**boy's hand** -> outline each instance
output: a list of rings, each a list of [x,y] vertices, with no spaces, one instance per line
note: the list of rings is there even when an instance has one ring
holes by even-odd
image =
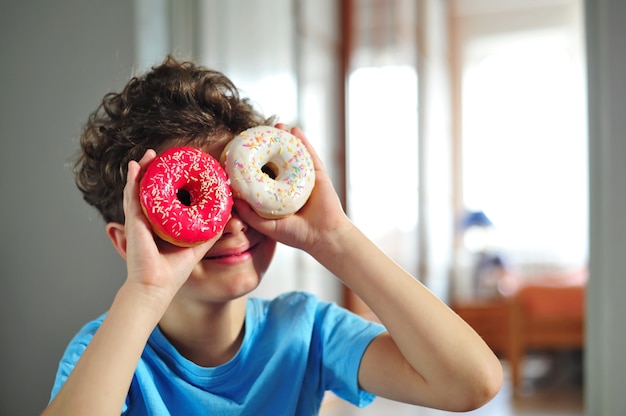
[[[128,283],[137,283],[146,288],[164,290],[172,297],[188,278],[194,267],[219,238],[221,234],[206,242],[193,247],[186,248],[178,247],[163,241],[154,235],[151,227],[142,210],[139,197],[139,186],[141,178],[150,162],[157,156],[154,150],[148,150],[139,162],[131,161],[128,166],[127,182],[124,191],[124,202],[125,224],[123,228],[124,239],[121,244],[115,244],[118,250],[127,261]]]
[[[320,158],[299,128],[295,127],[289,131],[295,136],[302,140],[311,155],[314,164],[316,179],[315,186],[308,201],[296,214],[280,219],[265,219],[256,214],[244,200],[235,199],[235,208],[240,216],[251,226],[271,238],[284,244],[304,250],[312,254],[317,251],[322,250],[324,245],[330,242],[333,234],[352,226],[342,208],[336,192]],[[289,130],[284,124],[277,124],[276,127],[285,130]]]

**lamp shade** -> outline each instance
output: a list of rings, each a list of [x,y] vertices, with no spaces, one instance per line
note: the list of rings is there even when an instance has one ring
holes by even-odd
[[[493,223],[487,216],[483,211],[471,211],[466,213],[461,223],[461,229],[464,231],[470,228],[475,227],[490,227],[494,225]]]

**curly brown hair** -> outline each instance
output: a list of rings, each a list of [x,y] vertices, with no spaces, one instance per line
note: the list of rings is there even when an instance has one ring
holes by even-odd
[[[174,144],[200,146],[227,135],[231,137],[250,127],[274,123],[273,117],[266,118],[256,111],[247,98],[241,98],[235,84],[221,73],[189,62],[179,62],[169,55],[162,64],[154,67],[141,77],[132,77],[121,92],[106,94],[98,108],[90,115],[81,135],[79,152],[74,166],[75,180],[86,202],[97,208],[106,222],[125,223],[122,203],[128,162],[140,159],[149,148],[159,152]]]

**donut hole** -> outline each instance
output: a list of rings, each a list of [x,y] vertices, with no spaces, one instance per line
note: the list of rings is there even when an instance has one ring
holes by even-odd
[[[268,163],[263,166],[262,165],[261,171],[273,180],[278,176],[279,170],[277,165],[272,162],[268,162]]]
[[[191,198],[191,194],[189,190],[182,188],[178,190],[176,194],[177,198],[183,205],[187,206],[191,206],[192,204]]]

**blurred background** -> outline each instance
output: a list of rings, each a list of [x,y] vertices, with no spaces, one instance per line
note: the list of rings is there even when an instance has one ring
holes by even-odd
[[[0,220],[0,331],[2,335],[0,415],[33,415],[46,406],[59,358],[68,342],[80,327],[106,310],[125,275],[124,265],[106,237],[100,215],[84,203],[73,181],[71,167],[82,125],[106,92],[119,90],[129,78],[161,62],[168,53],[225,72],[264,114],[276,114],[283,123],[300,125],[323,158],[350,218],[379,246],[472,324],[501,358],[508,378],[502,393],[482,414],[619,414],[626,409],[626,397],[619,392],[626,370],[621,354],[626,344],[623,322],[624,268],[626,171],[623,163],[624,99],[623,82],[626,4],[616,0],[211,0],[0,1],[0,193],[3,199]],[[281,246],[257,296],[272,296],[288,290],[308,290],[375,320],[365,305],[306,254]],[[428,414],[411,407],[390,407],[382,399],[364,414]],[[327,414],[357,414],[328,398]]]

